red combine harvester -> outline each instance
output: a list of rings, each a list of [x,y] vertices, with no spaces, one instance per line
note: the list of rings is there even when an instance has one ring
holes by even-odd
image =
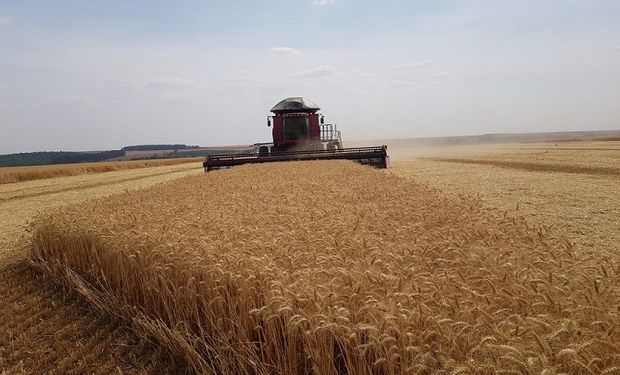
[[[205,172],[209,171],[243,164],[288,161],[311,160],[351,160],[380,168],[386,168],[390,165],[386,146],[343,148],[341,134],[333,124],[325,123],[323,115],[316,113],[321,109],[314,103],[301,97],[291,97],[281,101],[272,108],[273,116],[268,117],[268,126],[273,125],[272,135],[274,143],[263,143],[255,144],[254,152],[235,154],[208,154],[206,160],[203,164]]]

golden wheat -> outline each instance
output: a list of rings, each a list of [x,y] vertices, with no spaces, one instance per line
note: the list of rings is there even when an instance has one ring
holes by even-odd
[[[74,294],[68,295],[60,288],[54,288],[52,281],[24,264],[23,259],[26,255],[20,239],[27,236],[27,225],[39,212],[85,201],[90,198],[152,186],[168,180],[192,174],[203,174],[198,162],[177,165],[74,176],[48,181],[43,180],[0,185],[0,296],[0,374],[20,375],[37,374],[89,374],[96,375],[123,374],[182,374],[183,363],[171,361],[169,355],[163,356],[144,340],[138,340],[127,328],[108,316],[90,308],[88,304],[77,301]]]
[[[20,263],[0,268],[0,294],[3,298],[0,307],[0,374],[13,375],[48,374],[60,374],[75,375],[82,374],[99,375],[122,374],[132,375],[169,374],[178,374],[182,367],[176,366],[169,355],[164,355],[145,340],[140,340],[129,330],[117,321],[97,311],[92,310],[85,301],[79,299],[74,295],[64,293],[61,288],[55,288],[54,284],[24,264]]]
[[[579,253],[572,243],[546,229],[526,222],[523,218],[484,208],[478,197],[449,198],[428,187],[348,162],[298,162],[244,167],[179,180],[156,187],[81,204],[40,218],[33,226],[31,258],[34,264],[87,297],[94,305],[130,321],[138,332],[148,336],[184,359],[197,373],[376,374],[613,373],[620,365],[620,265],[616,254]]]
[[[100,173],[121,170],[143,168],[168,165],[172,165],[191,162],[196,162],[202,160],[202,158],[176,158],[172,159],[141,160],[87,163],[36,166],[20,167],[6,167],[0,168],[0,184],[4,184],[65,176],[72,176],[91,173]]]

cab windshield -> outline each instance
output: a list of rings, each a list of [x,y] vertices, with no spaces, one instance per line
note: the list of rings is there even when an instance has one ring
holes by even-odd
[[[283,123],[284,139],[288,140],[307,139],[309,131],[308,120],[308,116],[292,116],[290,117],[285,117]]]

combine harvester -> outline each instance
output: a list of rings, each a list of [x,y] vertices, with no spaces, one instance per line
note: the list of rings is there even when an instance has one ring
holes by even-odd
[[[316,113],[321,109],[314,103],[301,97],[291,97],[281,101],[272,108],[273,116],[268,117],[268,126],[271,127],[273,119],[273,128],[272,133],[273,143],[257,143],[253,152],[249,153],[227,154],[207,154],[207,159],[203,164],[205,172],[217,169],[226,168],[242,164],[308,160],[350,160],[380,168],[389,168],[389,158],[386,145],[371,147],[343,148],[341,134],[333,124],[325,124],[323,114]]]

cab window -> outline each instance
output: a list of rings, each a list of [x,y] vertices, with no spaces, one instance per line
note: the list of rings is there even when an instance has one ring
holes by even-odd
[[[289,140],[303,139],[307,139],[309,131],[308,116],[292,116],[290,117],[285,117],[283,125],[284,139]]]

